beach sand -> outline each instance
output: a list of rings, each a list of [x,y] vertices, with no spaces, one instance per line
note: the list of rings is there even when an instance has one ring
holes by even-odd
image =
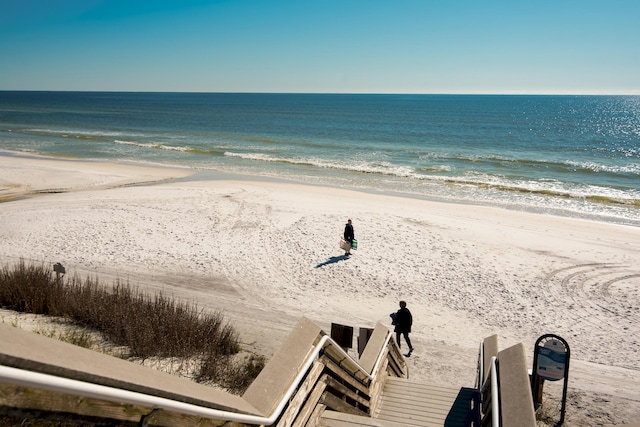
[[[61,262],[70,274],[98,276],[105,285],[121,278],[133,286],[193,302],[203,309],[220,310],[238,330],[245,347],[270,358],[302,315],[329,331],[331,322],[358,327],[373,327],[378,321],[390,326],[389,314],[398,309],[398,300],[406,300],[415,319],[411,339],[416,350],[408,360],[411,378],[451,386],[474,386],[479,343],[484,337],[498,333],[500,349],[521,342],[531,350],[528,363],[532,364],[535,339],[544,334],[556,334],[568,341],[571,349],[568,402],[565,426],[596,426],[640,421],[640,228],[479,206],[438,202],[253,178],[221,176],[204,180],[189,170],[10,155],[0,156],[0,206],[0,260],[4,266],[22,259],[49,264]],[[348,260],[338,245],[347,218],[352,218],[359,247]],[[557,421],[562,381],[546,384],[545,410]]]

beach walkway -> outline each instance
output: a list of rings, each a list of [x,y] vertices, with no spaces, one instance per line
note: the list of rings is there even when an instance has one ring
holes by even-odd
[[[325,411],[319,424],[324,427],[370,426],[389,427],[403,426],[450,427],[480,426],[479,399],[479,394],[477,390],[472,388],[452,388],[415,382],[407,379],[397,378],[388,378],[383,389],[379,409],[373,417],[356,416],[332,411]]]
[[[407,379],[395,378],[388,378],[381,397],[381,406],[375,417],[379,419],[398,422],[407,426],[431,426],[464,427],[477,424],[472,424],[479,422],[479,392],[472,388],[449,388],[436,385],[417,383]]]
[[[480,426],[535,427],[533,404],[522,344],[498,352],[496,336],[485,340],[480,350],[477,386],[458,389],[416,382],[409,379],[407,364],[388,329],[380,323],[372,330],[361,354],[354,358],[316,325],[303,317],[253,383],[241,397],[125,361],[5,325],[0,324],[0,341],[4,343],[0,351],[0,415],[18,415],[26,417],[93,422],[100,420],[126,425],[167,426],[220,426],[224,425],[301,427],[306,426],[344,427],[353,426],[375,426],[476,427]]]

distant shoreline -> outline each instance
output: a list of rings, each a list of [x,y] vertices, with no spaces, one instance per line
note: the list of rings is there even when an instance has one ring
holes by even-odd
[[[130,183],[126,185],[151,185],[155,182],[160,183],[167,181],[176,182],[211,181],[229,180],[286,183],[297,185],[308,185],[314,187],[326,187],[361,192],[365,194],[380,195],[442,203],[447,203],[460,206],[483,206],[517,212],[527,212],[532,214],[547,215],[591,221],[631,226],[640,227],[640,207],[638,207],[638,220],[634,222],[629,220],[617,218],[604,218],[600,215],[579,214],[574,212],[568,213],[545,207],[507,205],[493,201],[485,201],[460,199],[388,190],[378,190],[353,186],[342,186],[323,183],[308,183],[285,177],[279,177],[239,173],[183,166],[170,165],[140,161],[130,161],[99,159],[88,159],[54,156],[0,149],[0,157],[35,159],[55,161],[83,162],[91,164],[116,165],[155,169],[159,171],[180,171],[177,176],[172,176],[172,172],[168,172],[168,176],[162,172],[157,180],[144,180],[138,183]],[[0,186],[0,200],[4,199]],[[21,197],[28,196],[22,193]]]

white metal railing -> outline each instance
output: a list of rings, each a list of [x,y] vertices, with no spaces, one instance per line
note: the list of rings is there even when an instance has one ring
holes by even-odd
[[[0,365],[0,382],[57,392],[63,392],[120,403],[126,403],[144,406],[208,418],[249,424],[268,425],[273,424],[281,414],[293,394],[322,349],[327,345],[334,347],[340,353],[347,358],[371,381],[374,377],[367,372],[354,360],[334,341],[326,334],[320,340],[308,357],[295,378],[271,415],[267,417],[225,411],[137,392],[111,387],[15,368]],[[389,331],[372,371],[374,375],[380,366],[391,336]]]
[[[492,427],[500,427],[501,423],[500,418],[499,397],[500,398],[498,385],[497,374],[497,357],[493,356],[491,360],[490,376],[491,378],[491,394],[492,416]]]
[[[490,388],[491,418],[491,427],[501,427],[500,407],[499,402],[500,398],[497,375],[497,357],[493,355],[490,365],[489,376],[486,381],[482,382],[481,391],[481,395],[483,399],[481,406],[484,411],[484,394],[487,388]]]

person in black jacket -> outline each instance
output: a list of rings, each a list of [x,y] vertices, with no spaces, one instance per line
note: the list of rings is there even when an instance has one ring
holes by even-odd
[[[345,226],[344,235],[344,240],[348,242],[350,246],[351,245],[352,245],[354,238],[354,230],[351,219],[347,219],[349,220]],[[350,249],[345,251],[345,256],[349,256],[351,254]]]
[[[409,352],[404,356],[409,357],[413,351],[413,347],[410,340],[409,335],[411,331],[412,323],[412,314],[406,306],[407,305],[405,301],[399,301],[400,308],[393,317],[395,323],[396,341],[399,348],[401,348],[401,335],[403,336],[409,348]]]

